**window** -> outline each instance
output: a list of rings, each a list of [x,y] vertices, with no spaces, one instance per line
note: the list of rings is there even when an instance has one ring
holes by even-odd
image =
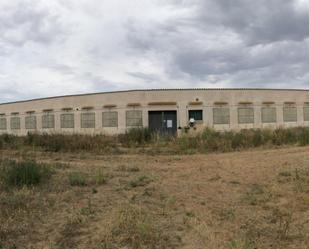
[[[103,112],[102,115],[102,123],[103,127],[118,127],[118,112]]]
[[[284,122],[296,122],[297,120],[297,108],[294,106],[285,106],[287,107],[283,107],[283,118]]]
[[[28,129],[36,129],[37,127],[36,116],[32,115],[28,115],[30,116],[26,116],[25,119],[25,128]]]
[[[203,119],[203,111],[201,110],[189,110],[189,121],[192,117],[195,121],[202,121]]]
[[[7,128],[7,121],[5,117],[0,117],[0,130],[6,130]]]
[[[242,107],[238,108],[238,123],[241,124],[250,124],[254,123],[254,109],[251,107]]]
[[[263,107],[261,111],[262,117],[262,123],[275,123],[277,119],[276,111],[276,107]]]
[[[304,107],[303,111],[304,115],[304,121],[309,121],[309,106],[305,106],[307,107]]]
[[[223,107],[215,107],[217,108],[213,108],[213,123],[216,124],[229,124],[230,122],[230,115],[229,108]]]
[[[74,128],[74,114],[72,113],[65,113],[61,114],[60,118],[61,124],[61,128]]]
[[[81,128],[95,128],[95,113],[93,112],[85,112],[81,114]]]
[[[54,114],[53,114],[50,112],[45,112],[47,113],[43,114],[42,119],[42,128],[47,128],[45,129],[53,128],[55,127],[55,123]]]
[[[140,110],[129,110],[131,111],[126,111],[126,126],[129,127],[138,127],[143,125],[142,118],[142,111]]]
[[[11,117],[10,120],[10,127],[12,130],[16,130],[20,129],[20,117]]]

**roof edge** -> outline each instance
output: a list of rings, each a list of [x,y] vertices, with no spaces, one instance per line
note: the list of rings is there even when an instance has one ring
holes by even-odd
[[[284,89],[276,88],[165,88],[161,89],[140,89],[122,90],[116,91],[96,92],[90,93],[72,94],[55,96],[47,97],[37,98],[22,100],[7,102],[0,103],[0,107],[2,105],[6,105],[20,103],[43,100],[54,99],[68,97],[72,97],[87,96],[103,94],[124,93],[137,92],[158,91],[197,91],[195,90],[212,91],[214,90],[219,91],[227,91],[225,90],[232,91],[232,90],[239,91],[250,91],[254,90],[263,91],[307,91],[309,92],[309,89],[292,89],[282,88]]]

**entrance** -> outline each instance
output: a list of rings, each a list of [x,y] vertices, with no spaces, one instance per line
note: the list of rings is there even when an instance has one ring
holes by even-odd
[[[148,112],[149,116],[149,129],[153,132],[159,133],[163,135],[175,135],[177,131],[177,111],[150,111]]]

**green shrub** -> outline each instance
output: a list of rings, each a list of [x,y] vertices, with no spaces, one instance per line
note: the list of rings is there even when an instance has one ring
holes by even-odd
[[[132,188],[143,186],[145,186],[149,184],[149,183],[153,181],[154,180],[150,177],[146,175],[141,175],[143,176],[140,176],[136,178],[135,178],[129,182],[129,186]]]
[[[125,134],[121,135],[119,135],[120,142],[125,145],[131,146],[134,145],[142,145],[151,141],[152,137],[151,131],[147,128],[131,128],[133,129],[129,129]]]
[[[37,134],[29,133],[24,139],[24,144],[28,146],[38,147],[46,151],[58,152],[61,151],[67,152],[88,151],[95,151],[97,152],[114,150],[117,144],[117,138],[112,136],[100,135],[90,135],[74,134],[70,135],[62,134],[46,134],[48,133],[41,134]]]
[[[107,183],[107,177],[103,172],[99,170],[99,172],[98,170],[94,176],[93,181],[95,185],[102,185]]]
[[[147,128],[135,128],[128,130],[125,134],[121,134],[113,136],[102,135],[62,134],[43,134],[29,133],[27,136],[21,137],[5,134],[0,136],[0,149],[37,149],[54,152],[87,152],[117,154],[126,147],[143,147],[143,152],[152,153],[187,153],[185,154],[212,152],[226,152],[263,146],[299,145],[302,146],[309,145],[309,127],[284,128],[274,129],[246,129],[238,131],[216,131],[213,129],[207,128],[202,132],[193,136],[189,133],[176,137],[169,137],[158,134],[154,134]],[[151,150],[146,151],[148,146]]]
[[[273,136],[272,141],[274,145],[294,144],[297,142],[298,133],[297,129],[288,129],[278,128],[280,129],[276,129],[273,133]]]
[[[50,167],[44,164],[40,164],[34,161],[30,160],[23,161],[19,162],[11,160],[1,162],[1,179],[4,184],[8,186],[21,186],[25,185],[27,186],[36,185],[40,183],[44,179],[48,179],[53,172]]]
[[[301,128],[301,129],[298,140],[299,140],[299,144],[302,146],[304,146],[309,145],[309,128],[307,127],[305,128]]]
[[[190,152],[194,151],[195,150],[199,147],[200,141],[199,137],[190,137],[185,135],[176,139],[176,144],[179,150],[182,152],[189,154],[191,154]]]
[[[23,144],[23,138],[13,135],[7,134],[4,134],[0,135],[0,149],[19,149]]]
[[[79,172],[72,172],[74,173],[70,173],[68,177],[69,178],[69,182],[71,186],[85,186],[87,185],[86,176],[83,174]]]

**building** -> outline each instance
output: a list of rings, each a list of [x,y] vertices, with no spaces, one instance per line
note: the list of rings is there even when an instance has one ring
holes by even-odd
[[[148,127],[152,130],[167,132],[172,134],[182,130],[198,131],[206,127],[211,127],[217,130],[234,130],[254,128],[268,128],[303,126],[309,126],[309,90],[267,89],[163,89],[159,90],[136,90],[75,95],[44,98],[0,104],[0,134],[7,133],[19,135],[25,135],[29,132],[66,133],[107,134],[114,134],[123,133],[128,129],[136,127]],[[194,122],[190,125],[189,119]]]

